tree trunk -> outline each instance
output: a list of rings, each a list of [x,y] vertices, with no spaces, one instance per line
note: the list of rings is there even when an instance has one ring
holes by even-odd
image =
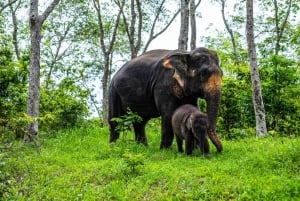
[[[285,13],[287,13],[286,14],[282,23],[280,24],[279,10],[279,9],[278,5],[277,0],[273,0],[274,8],[274,14],[276,35],[275,50],[275,55],[278,55],[280,50],[281,50],[281,40],[283,36],[284,30],[286,27],[291,10],[292,4],[292,0],[289,0],[288,3],[288,7]]]
[[[104,125],[108,125],[108,91],[108,87],[109,73],[110,69],[109,56],[105,55],[105,63],[103,76],[101,81],[102,83],[102,90],[103,92],[102,97],[103,95],[102,104],[102,113],[103,123]]]
[[[188,39],[189,23],[189,0],[181,0],[181,23],[179,39],[178,44],[178,49],[183,50],[187,50]]]
[[[191,30],[191,34],[190,49],[193,50],[196,48],[196,22],[195,13],[196,9],[195,0],[190,0],[190,20]]]
[[[29,15],[30,23],[30,36],[31,40],[30,55],[29,79],[28,97],[27,106],[27,114],[31,119],[29,124],[26,129],[26,133],[24,136],[24,141],[27,142],[34,141],[34,139],[38,137],[38,124],[37,119],[39,112],[39,107],[40,97],[39,93],[40,83],[40,49],[41,29],[42,21],[41,16],[38,15],[38,0],[30,0],[30,11]]]
[[[246,4],[247,6],[247,14],[246,29],[247,39],[248,49],[248,53],[250,64],[251,71],[252,89],[253,102],[255,114],[256,122],[256,134],[258,137],[267,135],[267,131],[265,117],[265,113],[262,95],[259,75],[259,71],[258,69],[256,52],[254,38],[254,33],[253,4],[253,0],[247,0]]]
[[[231,30],[226,19],[225,14],[225,6],[226,0],[221,0],[221,4],[222,8],[221,10],[222,14],[222,18],[226,29],[230,36],[231,41],[233,49],[233,52],[235,60],[235,64],[238,65],[239,65],[239,62],[237,50],[236,43],[232,29]]]
[[[31,142],[36,140],[38,136],[38,119],[39,111],[40,95],[39,91],[40,87],[40,51],[41,31],[42,25],[46,18],[47,18],[54,8],[59,2],[59,0],[54,0],[45,11],[42,16],[38,14],[38,0],[31,0],[30,3],[29,22],[30,20],[30,36],[31,40],[30,55],[29,79],[28,97],[27,104],[27,114],[30,119],[30,121],[25,130],[26,130],[24,137],[24,142]]]
[[[17,39],[18,31],[18,27],[16,13],[17,10],[20,5],[20,1],[14,10],[12,3],[9,6],[12,14],[13,28],[13,42],[16,55],[16,56],[19,61],[20,57],[20,56],[18,44],[18,37]]]
[[[101,6],[100,1],[98,0],[94,0],[94,6],[97,12],[99,31],[99,37],[100,45],[104,59],[104,67],[102,79],[101,81],[102,85],[102,112],[103,124],[108,126],[108,86],[109,78],[110,74],[111,60],[113,53],[113,48],[115,44],[119,23],[124,5],[125,5],[125,0],[121,2],[119,2],[119,9],[120,9],[116,19],[114,27],[112,30],[111,38],[109,38],[109,41],[107,45],[105,42],[105,34],[104,27],[105,25],[102,19]]]

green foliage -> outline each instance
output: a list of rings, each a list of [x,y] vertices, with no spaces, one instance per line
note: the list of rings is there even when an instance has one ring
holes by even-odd
[[[124,170],[126,171],[124,171],[127,176],[136,175],[139,173],[138,166],[144,165],[144,158],[143,154],[133,154],[129,152],[125,152],[123,155],[123,156],[125,163],[125,168],[129,168]]]
[[[1,147],[1,163],[0,167],[1,177],[1,200],[221,200],[267,200],[297,200],[300,195],[300,138],[276,137],[270,137],[257,139],[253,137],[241,140],[231,141],[223,141],[224,152],[218,155],[212,147],[210,158],[201,158],[198,150],[190,157],[177,151],[175,142],[170,150],[159,150],[160,138],[156,131],[147,127],[149,147],[120,139],[114,144],[107,143],[109,128],[100,128],[92,124],[85,127],[60,131],[55,135],[41,136],[41,146],[39,147],[21,145],[19,142],[14,142],[9,146]]]
[[[66,78],[59,84],[57,88],[49,89],[42,89],[41,94],[41,99],[40,116],[39,120],[41,125],[41,129],[47,132],[54,130],[58,130],[62,128],[70,128],[75,126],[79,124],[86,118],[88,114],[88,110],[86,100],[88,95],[88,91],[82,89],[75,84],[73,80]]]
[[[265,105],[268,129],[278,134],[281,133],[285,133],[285,135],[294,135],[298,136],[300,132],[300,127],[298,123],[296,123],[300,121],[300,107],[299,103],[300,79],[299,65],[292,60],[286,58],[282,56],[273,55],[269,58],[265,59],[261,69],[261,76],[263,88],[263,96]]]
[[[217,126],[218,132],[223,138],[228,139],[240,139],[251,136],[255,133],[249,132],[248,131],[255,127],[255,120],[253,108],[251,84],[250,69],[248,65],[244,64],[245,58],[240,60],[240,65],[236,65],[234,61],[230,59],[232,56],[230,52],[228,53],[225,51],[218,52],[220,56],[222,61],[227,61],[222,63],[222,69],[224,73],[222,80],[222,90],[221,103],[218,117]],[[239,52],[244,52],[241,48]]]
[[[26,110],[27,88],[27,70],[26,65],[28,62],[28,56],[25,52],[17,63],[13,61],[13,56],[12,51],[6,43],[6,38],[0,35],[0,138],[4,137],[7,138],[20,137],[22,130],[24,113]]]
[[[116,130],[121,133],[123,133],[124,137],[126,136],[126,132],[130,130],[132,127],[132,123],[138,123],[142,122],[143,119],[136,113],[134,112],[129,108],[127,108],[127,114],[120,117],[116,117],[111,119],[111,121],[113,121],[117,123],[117,125]]]
[[[225,77],[224,75],[222,86],[222,92],[221,105],[219,113],[219,120],[218,125],[220,130],[226,133],[230,133],[232,129],[241,129],[250,127],[255,125],[255,120],[253,112],[253,108],[250,83],[245,80],[240,79],[236,77]],[[233,137],[231,134],[231,137],[227,136],[229,139]]]
[[[267,128],[271,135],[284,135],[299,136],[300,128],[298,123],[300,120],[300,113],[299,98],[300,84],[299,64],[292,60],[282,56],[275,56],[275,55],[261,60],[260,76],[263,95],[263,99],[265,107],[267,124]],[[218,131],[225,139],[238,139],[249,136],[246,134],[250,132],[243,133],[244,130],[248,131],[255,127],[255,120],[253,108],[252,97],[250,74],[248,66],[244,66],[226,65],[222,86],[222,97],[218,120]]]

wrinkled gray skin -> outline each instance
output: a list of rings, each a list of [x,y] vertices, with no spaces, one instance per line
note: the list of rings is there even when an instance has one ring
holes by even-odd
[[[208,118],[208,136],[216,147],[218,152],[222,152],[222,145],[216,133],[216,121],[220,102],[221,92],[221,82],[222,72],[219,66],[219,61],[216,52],[203,48],[197,48],[190,52],[179,50],[153,50],[145,53],[133,59],[125,64],[114,76],[111,81],[109,88],[109,105],[108,120],[110,127],[110,135],[109,142],[115,142],[119,137],[119,133],[116,129],[117,123],[111,120],[112,118],[119,117],[126,114],[127,108],[129,108],[143,118],[142,122],[133,124],[136,142],[148,145],[145,129],[146,123],[152,118],[160,116],[162,120],[161,131],[161,140],[160,149],[166,149],[171,147],[174,136],[171,123],[171,118],[174,111],[180,106],[184,104],[188,104],[197,105],[197,99],[201,98],[205,99],[207,107],[206,109]]]
[[[172,125],[173,131],[175,135],[179,152],[183,152],[183,141],[185,141],[185,152],[187,155],[191,155],[196,145],[198,145],[203,156],[210,154],[209,153],[209,144],[207,138],[207,115],[201,112],[198,108],[194,106],[189,104],[185,104],[176,109],[172,117]]]

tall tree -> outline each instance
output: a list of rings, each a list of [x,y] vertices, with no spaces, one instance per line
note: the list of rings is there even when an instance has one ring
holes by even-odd
[[[253,8],[253,0],[247,0],[246,3],[247,16],[246,17],[246,30],[248,49],[248,53],[250,64],[251,71],[252,89],[252,93],[254,109],[255,113],[256,125],[256,134],[258,137],[267,135],[267,132],[265,116],[265,112],[262,95],[261,87],[260,82],[259,71],[257,61],[256,49],[255,45],[254,36],[254,29]]]
[[[283,34],[287,24],[289,16],[291,12],[292,2],[292,0],[288,0],[287,3],[287,7],[285,12],[285,16],[281,17],[283,18],[281,24],[280,21],[280,15],[284,15],[284,14],[280,13],[279,12],[279,6],[277,0],[273,0],[274,8],[275,29],[276,33],[275,50],[275,55],[278,55],[280,50],[281,50],[281,44],[280,44],[283,37]]]
[[[21,3],[21,1],[18,1],[16,4],[15,8],[13,5],[14,4],[10,4],[9,6],[11,11],[13,26],[13,32],[12,34],[13,38],[13,42],[16,55],[16,56],[19,61],[20,57],[20,54],[18,42],[18,26],[16,12],[19,7],[20,7]],[[10,0],[9,2],[11,2]]]
[[[255,17],[259,17],[257,22],[259,23],[259,34],[258,36],[262,42],[260,46],[258,43],[259,50],[264,58],[268,57],[271,55],[280,55],[285,56],[290,58],[295,56],[295,49],[291,47],[292,45],[292,36],[295,32],[293,29],[297,26],[298,22],[300,5],[300,0],[280,0],[282,1],[274,0],[267,0],[263,1],[259,1],[259,6],[263,13],[262,17],[259,15]]]
[[[201,1],[202,0],[198,0],[197,4],[194,0],[181,0],[180,8],[181,14],[180,34],[179,36],[178,43],[178,49],[185,50],[189,49],[188,48],[188,44],[189,36],[188,37],[189,31],[189,22],[190,24],[191,32],[190,45],[190,49],[192,50],[196,48],[196,40],[197,34],[196,29],[197,31],[196,24],[196,10],[199,5],[200,5]]]
[[[155,28],[156,28],[159,21],[161,21],[161,17],[164,13],[164,8],[166,0],[162,0],[158,7],[156,8],[155,9],[155,17],[154,17],[150,30],[152,31],[150,31],[148,39],[143,49],[143,54],[147,50],[151,42],[165,31],[167,30],[167,29],[172,23],[179,13],[180,11],[179,9],[175,12],[169,21],[156,33],[155,32]]]
[[[196,5],[195,0],[191,0],[190,3],[190,20],[191,30],[191,34],[190,49],[192,50],[196,48],[196,40],[197,34],[196,29],[197,31],[196,22],[196,10],[199,5],[200,5],[201,1],[202,0],[198,0],[197,4]]]
[[[99,37],[100,45],[104,59],[104,67],[103,74],[101,82],[102,82],[102,98],[103,96],[102,102],[103,122],[104,124],[108,124],[107,120],[108,102],[108,85],[109,77],[111,69],[111,62],[113,54],[115,42],[121,16],[122,11],[125,4],[125,0],[119,1],[120,5],[119,4],[120,8],[117,15],[116,19],[114,19],[114,26],[109,31],[109,35],[107,32],[104,27],[106,22],[103,21],[101,4],[99,0],[94,0],[94,6],[96,10],[97,14],[99,30]],[[134,47],[131,48],[135,49]]]
[[[147,49],[152,41],[164,32],[171,24],[179,13],[179,10],[174,12],[167,10],[166,0],[154,1],[149,1],[131,0],[129,4],[130,5],[126,4],[122,10],[122,28],[124,28],[126,35],[128,39],[131,58],[135,58],[139,53],[147,51]],[[116,1],[120,9],[121,6],[121,0],[116,0]],[[142,38],[148,38],[147,42],[143,42]]]
[[[297,25],[299,25],[299,10],[300,0],[268,0],[264,1],[260,1],[259,7],[264,11],[264,15],[259,18],[260,25],[259,28],[260,33],[259,37],[264,39],[258,45],[262,56],[261,67],[261,74],[264,83],[268,79],[268,87],[265,88],[264,93],[264,100],[267,117],[267,126],[268,130],[275,130],[279,132],[286,133],[285,128],[289,128],[291,130],[293,123],[292,123],[297,117],[295,110],[295,105],[292,97],[298,97],[292,93],[294,92],[296,87],[295,83],[299,83],[295,79],[294,75],[297,75],[297,65],[299,56],[297,54],[297,50],[299,50],[299,46],[292,41],[294,37],[300,37],[295,35]],[[287,98],[288,95],[291,98]]]
[[[183,50],[187,50],[188,45],[188,41],[189,23],[189,12],[190,14],[189,5],[189,0],[181,0],[181,6],[180,4],[181,10],[181,16],[180,33],[178,43],[178,49]]]
[[[38,10],[38,6],[39,0],[30,0],[30,4],[29,17],[31,45],[30,50],[30,57],[29,80],[28,96],[27,105],[27,114],[30,119],[30,124],[26,127],[26,131],[24,137],[24,142],[28,142],[35,141],[38,136],[38,123],[37,119],[39,114],[40,94],[40,52],[41,32],[42,26],[44,22],[53,10],[60,0],[54,0],[46,9],[42,15],[40,15]]]
[[[226,29],[229,34],[231,41],[232,44],[235,64],[238,65],[239,63],[237,48],[236,41],[235,39],[233,30],[231,29],[229,24],[226,18],[225,11],[226,4],[226,0],[220,0],[221,2],[221,8],[222,18]]]

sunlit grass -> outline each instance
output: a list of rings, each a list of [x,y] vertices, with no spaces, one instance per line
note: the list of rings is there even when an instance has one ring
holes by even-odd
[[[5,150],[1,156],[5,163],[1,166],[1,185],[0,192],[4,200],[298,200],[300,196],[300,138],[249,138],[237,141],[223,141],[224,151],[220,154],[216,153],[215,149],[211,144],[211,155],[207,158],[202,157],[198,150],[191,157],[178,152],[175,141],[171,150],[159,150],[160,132],[156,127],[148,128],[148,134],[149,148],[133,142],[133,133],[128,133],[126,137],[122,136],[115,144],[108,144],[108,128],[88,127],[58,132],[55,136],[41,136],[40,147],[25,146],[17,141]]]

